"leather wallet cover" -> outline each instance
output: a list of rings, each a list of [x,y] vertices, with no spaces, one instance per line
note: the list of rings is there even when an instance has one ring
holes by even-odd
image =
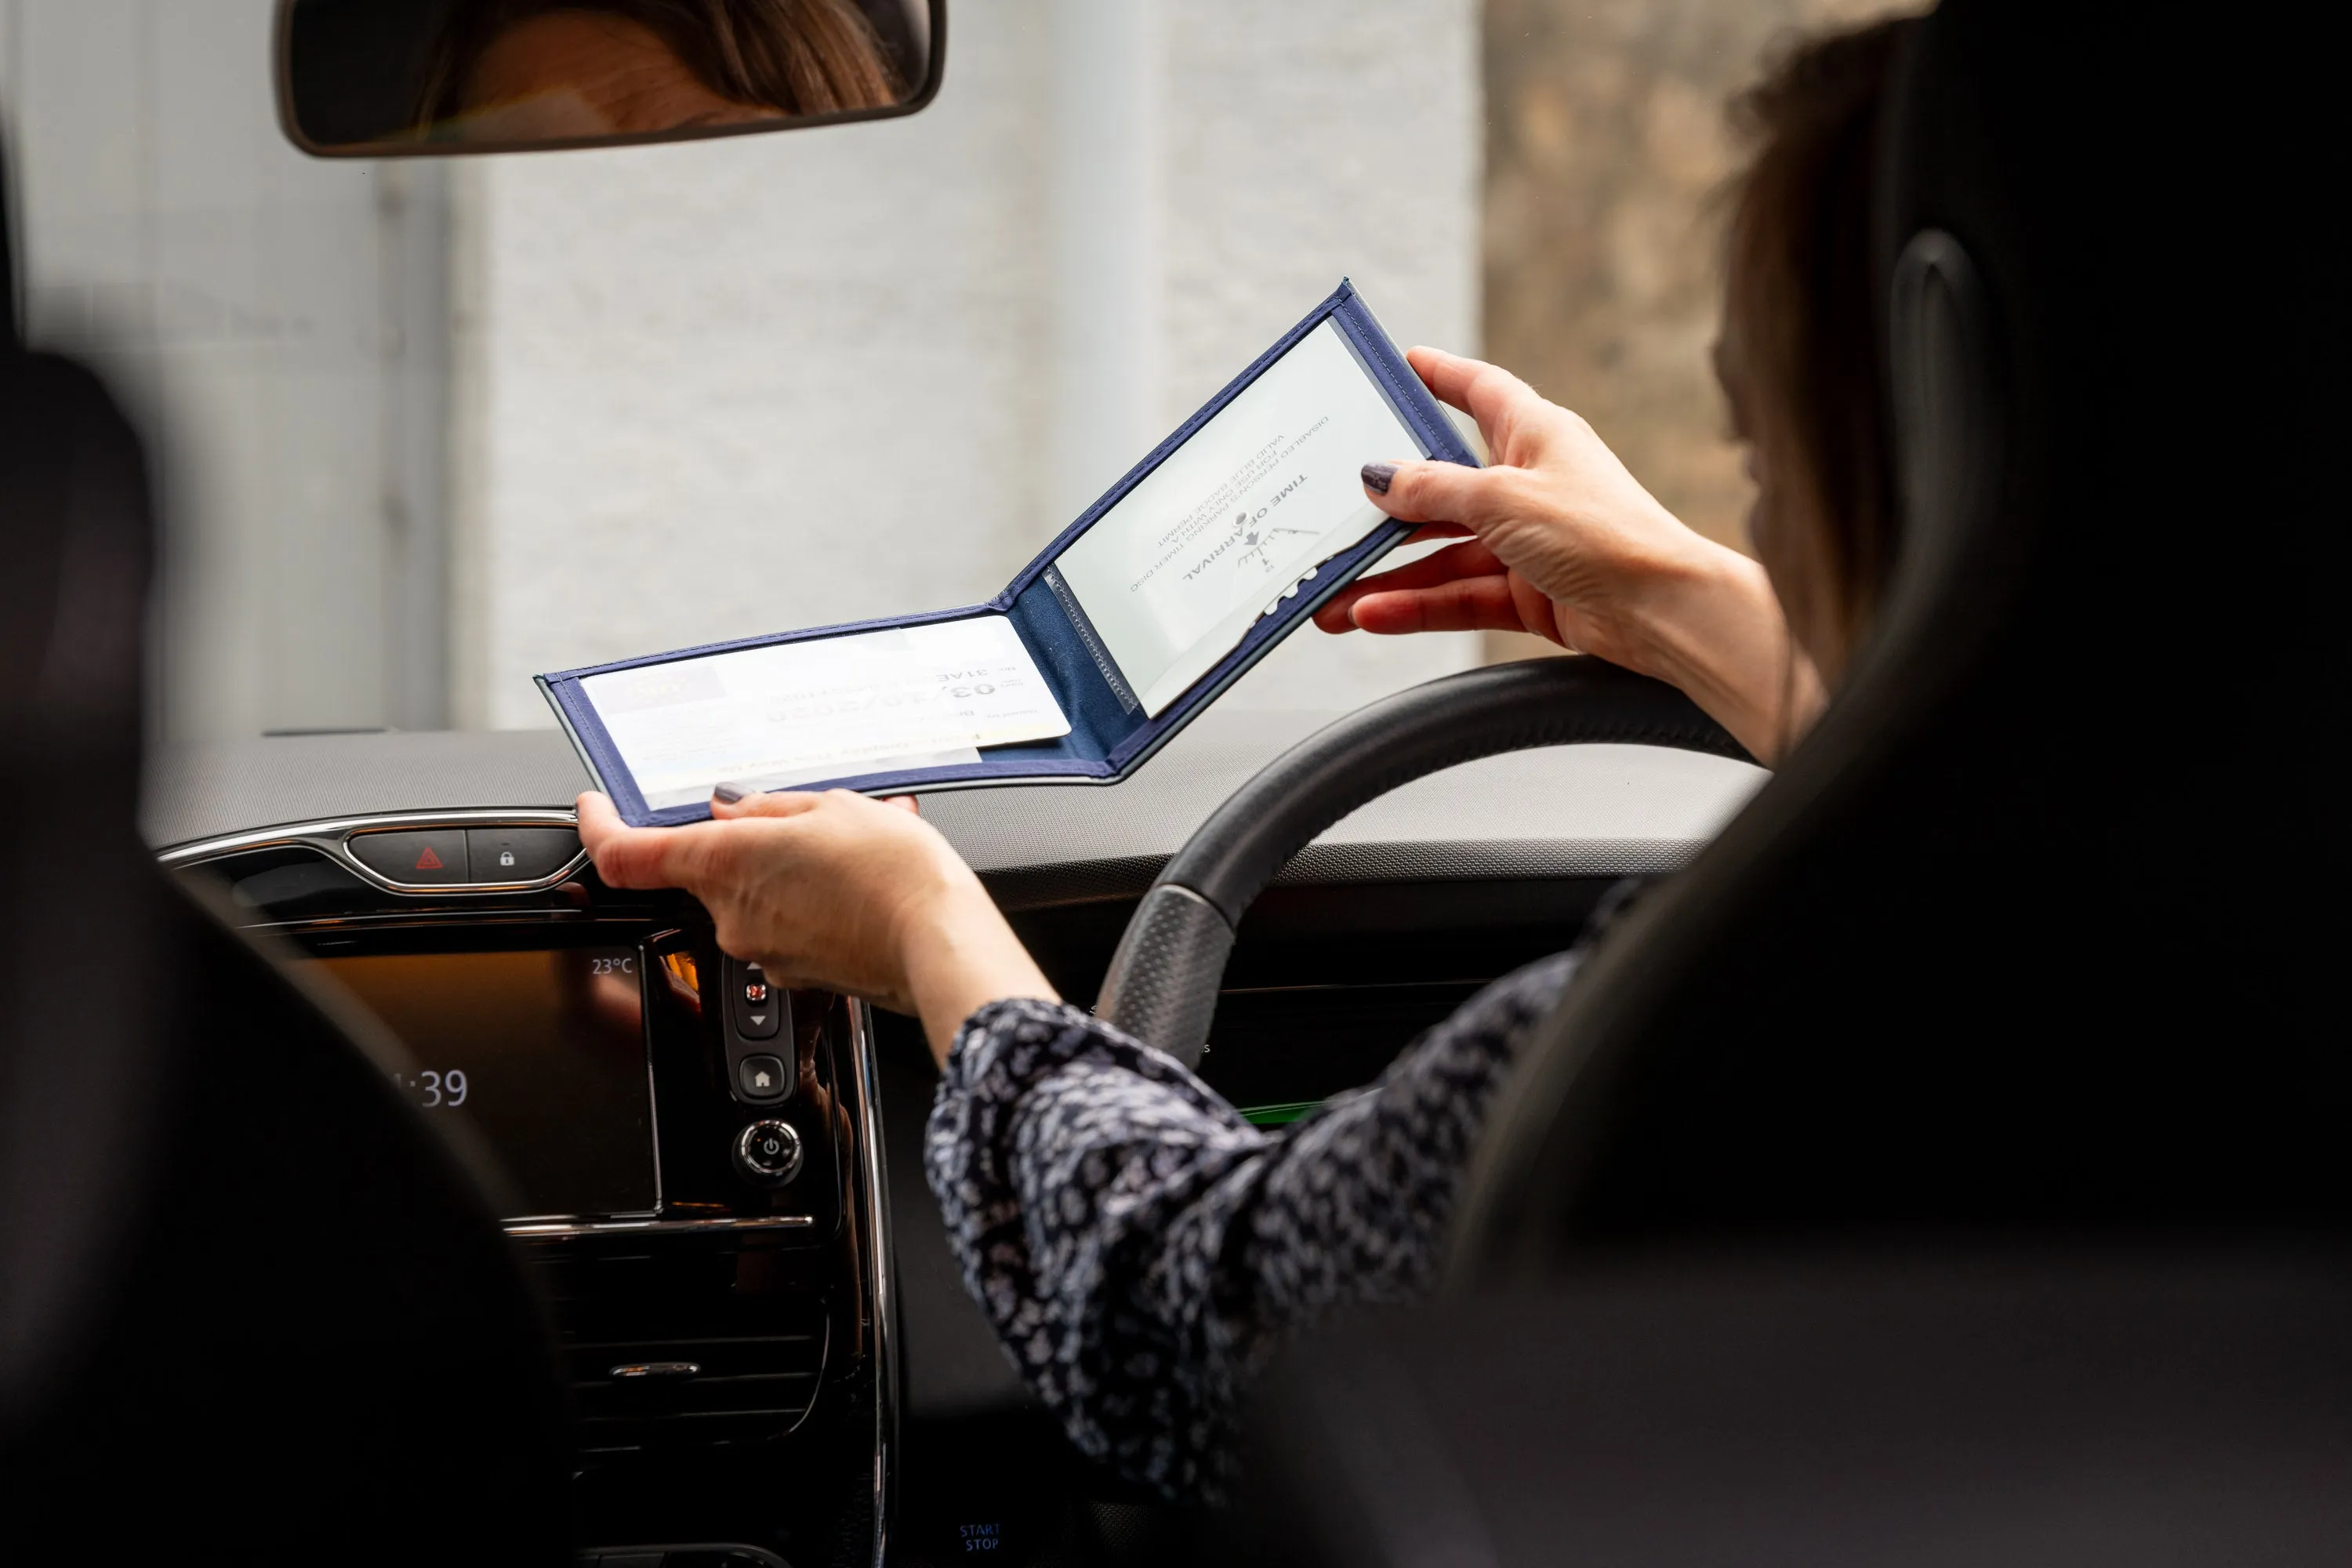
[[[1338,488],[1355,485],[1348,431],[1372,458],[1406,457],[1405,441],[1425,457],[1475,466],[1478,460],[1350,285],[1346,281],[1150,453],[986,604],[714,644],[539,676],[538,682],[593,777],[633,826],[667,826],[708,817],[709,784],[737,777],[764,787],[849,788],[869,793],[914,793],[1013,783],[1112,783],[1134,770],[1328,599],[1412,531]],[[720,657],[929,626],[959,637],[986,630],[1016,662],[1024,650],[1051,700],[1035,699],[1036,719],[1000,719],[998,731],[1031,737],[991,744],[984,715],[972,743],[922,756],[847,760],[832,777],[824,762],[807,763],[780,784],[755,768],[726,767],[704,782],[689,763],[654,777],[643,721],[648,704],[717,689]],[[862,721],[815,703],[793,721],[812,736]],[[945,625],[1003,616],[1021,646],[1014,650],[997,628]],[[1320,473],[1300,457],[1322,440]],[[1342,523],[1318,532],[1317,523],[1353,506]],[[1318,395],[1354,410],[1324,413]],[[653,693],[621,703],[618,691]]]

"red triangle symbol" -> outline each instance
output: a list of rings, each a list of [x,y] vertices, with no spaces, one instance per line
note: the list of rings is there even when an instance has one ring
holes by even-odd
[[[415,864],[415,869],[423,870],[439,869],[444,868],[444,863],[432,847],[428,846],[423,851]]]

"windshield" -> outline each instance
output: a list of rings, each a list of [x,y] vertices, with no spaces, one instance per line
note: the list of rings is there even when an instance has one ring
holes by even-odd
[[[1719,106],[1777,32],[1883,8],[1821,0],[1378,0],[1263,5],[973,0],[952,6],[952,44],[937,100],[908,120],[712,142],[453,161],[317,161],[288,144],[273,100],[270,0],[0,0],[0,63],[29,336],[97,363],[150,433],[169,526],[156,679],[159,730],[186,740],[309,730],[544,727],[553,721],[530,677],[672,647],[982,601],[1341,279],[1351,277],[1395,339],[1482,353],[1587,416],[1677,516],[1737,542],[1748,489],[1707,365],[1715,310],[1710,195],[1735,155]],[[1543,647],[1509,634],[1334,638],[1297,634],[1222,700],[1258,708],[1339,710],[1451,669]]]

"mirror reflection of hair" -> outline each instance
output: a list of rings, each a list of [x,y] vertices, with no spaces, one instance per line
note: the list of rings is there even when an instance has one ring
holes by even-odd
[[[448,10],[435,39],[419,90],[412,134],[421,139],[537,140],[654,132],[890,107],[903,100],[906,92],[874,27],[852,0],[460,0]]]

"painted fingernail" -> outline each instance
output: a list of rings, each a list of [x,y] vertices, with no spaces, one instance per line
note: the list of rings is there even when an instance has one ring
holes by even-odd
[[[753,792],[746,785],[731,782],[722,782],[714,786],[712,794],[714,799],[724,804],[737,804]]]
[[[1397,465],[1391,463],[1367,463],[1361,467],[1360,477],[1365,487],[1375,493],[1385,494],[1389,492],[1392,479],[1397,470]]]

